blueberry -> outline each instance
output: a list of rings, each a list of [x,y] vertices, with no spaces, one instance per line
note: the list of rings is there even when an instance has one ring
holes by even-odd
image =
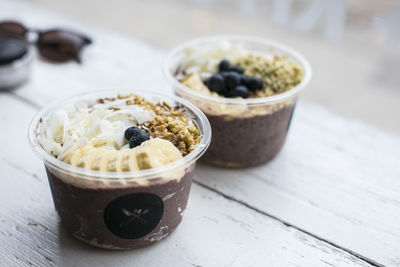
[[[242,85],[237,85],[233,90],[232,89],[230,93],[232,97],[240,97],[247,98],[249,95],[249,89],[246,87]]]
[[[219,74],[214,74],[214,75],[210,77],[207,83],[210,90],[214,92],[219,93],[224,89],[224,78]]]
[[[230,92],[226,87],[220,94],[224,96],[225,97],[231,97],[231,93]]]
[[[243,68],[242,68],[238,66],[233,66],[235,67],[230,68],[230,71],[237,72],[235,73],[243,74],[244,72]]]
[[[133,135],[134,136],[138,135],[142,132],[141,129],[138,127],[135,126],[127,128],[124,134],[125,138],[125,139],[129,141]]]
[[[133,148],[140,145],[143,142],[150,139],[150,138],[147,133],[141,131],[138,135],[136,135],[132,136],[129,140],[129,147],[132,148]]]
[[[129,147],[131,148],[135,147],[139,145],[143,142],[150,139],[147,133],[143,132],[139,127],[134,126],[132,127],[127,128],[124,134],[125,138],[129,141]]]
[[[243,85],[247,86],[248,82],[250,78],[251,77],[249,77],[245,75],[241,75],[240,80],[240,85]]]
[[[230,68],[230,62],[228,60],[224,59],[222,60],[221,61],[218,66],[218,70],[221,71],[228,71]]]
[[[217,74],[221,75],[225,80],[226,78],[230,73],[231,72],[226,71],[222,71]]]
[[[227,88],[227,89],[231,90],[236,87],[236,86],[240,84],[241,77],[240,74],[239,74],[235,72],[229,72],[225,79],[225,85]]]
[[[246,84],[248,88],[252,91],[256,91],[257,90],[262,89],[263,83],[262,79],[257,77],[250,77],[247,82]]]

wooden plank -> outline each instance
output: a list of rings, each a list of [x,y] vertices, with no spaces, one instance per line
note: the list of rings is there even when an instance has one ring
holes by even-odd
[[[335,244],[374,262],[389,265],[400,265],[399,193],[399,183],[400,171],[397,162],[399,158],[399,137],[378,130],[353,120],[346,119],[313,104],[304,101],[298,106],[287,144],[281,154],[270,164],[247,170],[230,170],[201,166],[197,171],[197,181],[241,202],[312,234]],[[154,88],[161,90],[170,91],[158,70],[164,56],[163,52],[133,40],[93,28],[81,26],[25,2],[12,2],[0,10],[0,15],[12,14],[35,26],[47,26],[59,23],[77,27],[91,34],[96,42],[84,52],[84,65],[69,64],[57,65],[36,61],[31,82],[14,92],[18,95],[37,105],[42,105],[53,99],[92,89],[107,87],[111,85],[121,88]],[[27,18],[26,14],[37,14]]]
[[[55,212],[43,166],[35,157],[26,144],[26,131],[31,116],[37,111],[12,96],[2,93],[0,97],[0,122],[2,126],[2,137],[0,144],[2,179],[3,184],[0,188],[0,265],[9,266],[141,266],[260,266],[371,266],[365,262],[324,242],[285,225],[280,222],[256,212],[197,185],[193,185],[189,203],[182,223],[175,233],[165,240],[154,246],[138,250],[119,252],[102,250],[88,246],[74,239],[64,232]]]
[[[202,165],[196,173],[196,181],[283,221],[355,253],[377,263],[396,266],[400,265],[400,168],[399,164],[400,154],[400,137],[387,133],[357,121],[341,117],[316,105],[305,102],[298,106],[287,142],[282,152],[270,163],[255,168],[243,170],[228,170]]]

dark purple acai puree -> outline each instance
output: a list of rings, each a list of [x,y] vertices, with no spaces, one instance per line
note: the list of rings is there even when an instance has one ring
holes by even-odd
[[[55,207],[66,230],[75,237],[91,245],[104,248],[119,250],[144,247],[163,239],[172,233],[182,220],[183,211],[185,210],[190,190],[194,167],[194,162],[180,179],[167,179],[163,178],[153,179],[147,184],[139,184],[122,187],[105,187],[92,189],[86,186],[81,187],[67,182],[53,173],[51,169],[46,168],[47,173],[53,197]]]
[[[95,101],[83,101],[72,107],[54,111],[47,116],[41,119],[37,132],[40,145],[51,157],[45,164],[55,207],[66,230],[78,239],[94,246],[111,249],[127,249],[144,247],[165,238],[172,233],[181,221],[188,200],[195,163],[192,159],[184,160],[185,156],[193,152],[201,141],[202,134],[191,116],[183,105],[172,106],[166,102],[151,102],[136,94],[128,94],[110,98],[101,98]],[[172,166],[167,164],[179,163]]]
[[[175,76],[188,90],[177,88],[177,95],[182,89],[183,97],[187,96],[206,114],[212,129],[212,141],[202,160],[209,163],[220,166],[237,168],[254,166],[271,160],[281,149],[284,145],[297,97],[296,94],[288,94],[280,99],[272,101],[270,97],[284,93],[296,87],[302,81],[303,71],[299,64],[284,56],[255,54],[241,47],[228,43],[204,48],[200,47],[189,51],[187,58],[177,70]],[[213,66],[212,62],[218,62],[215,55],[230,55],[232,60],[221,59],[218,64]],[[205,63],[203,58],[208,56],[211,60]],[[255,99],[260,101],[246,101]],[[200,94],[205,96],[203,99]]]
[[[205,162],[220,166],[237,168],[254,166],[269,161],[280,151],[284,144],[290,124],[295,105],[292,104],[271,113],[262,115],[257,115],[249,117],[238,117],[228,118],[222,115],[206,114],[212,128],[213,136],[209,147],[202,159]]]

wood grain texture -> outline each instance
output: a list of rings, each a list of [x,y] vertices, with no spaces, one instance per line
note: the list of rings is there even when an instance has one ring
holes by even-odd
[[[297,108],[287,143],[280,155],[267,165],[245,170],[235,170],[219,169],[203,165],[198,166],[195,178],[197,182],[259,212],[277,218],[287,224],[333,244],[377,264],[400,266],[400,169],[399,165],[400,153],[400,138],[353,120],[346,119],[309,102],[301,101]],[[41,106],[54,99],[98,88],[113,88],[152,89],[170,92],[160,72],[160,66],[165,56],[164,52],[137,41],[105,31],[83,26],[65,19],[24,1],[8,1],[0,0],[0,18],[11,17],[21,20],[32,26],[45,28],[56,25],[65,25],[78,28],[94,37],[94,44],[83,52],[83,66],[72,63],[58,65],[50,64],[36,60],[33,67],[32,79],[29,83],[13,92],[19,99],[19,103],[25,102],[37,107]],[[2,163],[16,166],[28,175],[41,176],[40,162],[31,156],[21,164],[21,151],[26,151],[27,145],[24,141],[14,142],[2,142]],[[46,242],[58,244],[58,235],[55,231],[53,236]],[[25,134],[27,126],[13,125]],[[22,116],[28,116],[25,112]]]
[[[2,185],[0,189],[0,261],[2,266],[176,266],[264,266],[371,266],[365,262],[326,243],[243,206],[198,185],[193,185],[189,203],[182,224],[169,238],[151,247],[138,250],[118,252],[93,248],[74,239],[64,232],[54,209],[43,165],[31,152],[26,141],[26,131],[31,117],[37,111],[10,95],[3,93],[0,97],[0,123],[2,127],[2,138],[0,142],[0,168],[2,172]],[[13,110],[12,116],[7,111]]]
[[[398,136],[386,133],[355,120],[346,119],[315,105],[308,103],[300,103],[295,114],[287,142],[282,152],[270,163],[255,168],[243,170],[228,170],[202,165],[196,173],[196,181],[283,221],[377,263],[392,266],[400,266],[400,140]]]

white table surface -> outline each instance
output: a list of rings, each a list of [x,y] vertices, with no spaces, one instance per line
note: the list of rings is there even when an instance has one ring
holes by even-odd
[[[77,241],[64,232],[55,211],[43,166],[30,150],[27,140],[28,125],[35,112],[49,101],[89,90],[112,88],[146,89],[172,92],[161,75],[160,67],[166,52],[136,40],[77,23],[41,8],[29,2],[17,0],[0,0],[0,19],[13,18],[35,27],[47,28],[63,25],[86,32],[94,39],[94,43],[84,51],[82,65],[72,63],[55,65],[35,60],[30,81],[16,91],[0,93],[0,166],[2,181],[0,188],[0,266],[236,266],[400,266],[400,136],[388,133],[353,119],[345,118],[303,99],[297,107],[286,145],[278,157],[266,165],[244,170],[228,170],[198,164],[187,209],[182,223],[172,235],[158,244],[143,249],[119,252],[93,248]]]

